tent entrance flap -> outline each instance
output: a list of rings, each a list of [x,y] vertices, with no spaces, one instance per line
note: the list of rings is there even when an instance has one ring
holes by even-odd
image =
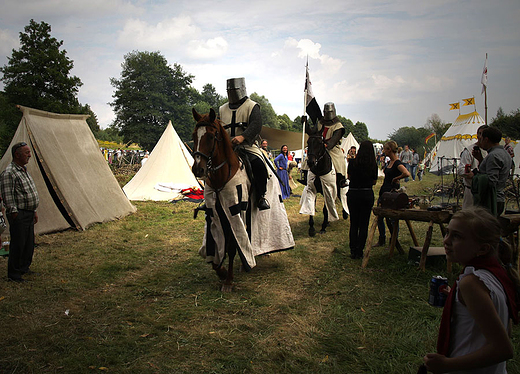
[[[34,157],[36,160],[49,194],[51,197],[56,207],[69,225],[79,230],[79,226],[73,221],[71,213],[70,216],[62,201],[58,195],[58,193],[51,182],[47,173],[38,155],[31,138],[31,143],[34,153]]]

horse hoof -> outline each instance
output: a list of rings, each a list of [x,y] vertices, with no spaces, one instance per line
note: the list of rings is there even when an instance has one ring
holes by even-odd
[[[228,293],[232,292],[233,285],[231,284],[223,284],[221,290],[221,292]]]
[[[320,234],[325,234],[326,232],[326,230],[320,230]]]
[[[227,272],[226,268],[222,267],[217,269],[216,268],[216,272],[219,278],[219,279],[224,280],[228,277],[227,276],[228,272]]]
[[[316,231],[314,230],[309,230],[308,234],[309,234],[310,237],[314,237],[316,235]]]

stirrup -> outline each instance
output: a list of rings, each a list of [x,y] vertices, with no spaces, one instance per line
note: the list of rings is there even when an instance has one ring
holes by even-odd
[[[258,201],[257,206],[260,211],[270,209],[270,207],[269,203],[265,197],[261,197]]]

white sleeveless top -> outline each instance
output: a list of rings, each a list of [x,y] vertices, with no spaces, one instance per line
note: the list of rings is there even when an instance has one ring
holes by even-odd
[[[451,349],[449,357],[457,357],[465,355],[475,351],[479,349],[485,345],[486,340],[467,308],[459,301],[459,289],[457,288],[456,296],[452,318]],[[499,317],[506,329],[509,321],[509,314],[507,304],[507,297],[501,284],[497,278],[490,272],[483,269],[475,270],[474,267],[469,266],[465,268],[464,273],[460,275],[457,284],[463,278],[468,275],[473,274],[479,278],[489,290],[491,299]],[[502,374],[507,373],[506,366],[506,361],[484,368],[465,371],[456,371],[457,374],[465,373],[478,374]]]

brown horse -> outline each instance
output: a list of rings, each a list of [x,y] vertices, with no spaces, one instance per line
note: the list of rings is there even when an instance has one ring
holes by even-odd
[[[215,209],[218,213],[223,211],[218,196],[225,186],[235,175],[240,168],[240,161],[233,149],[231,141],[229,136],[216,116],[215,110],[211,109],[209,114],[201,115],[193,108],[193,116],[197,123],[193,132],[194,150],[193,156],[194,160],[192,171],[196,177],[204,179],[206,185],[216,192],[217,198]],[[225,218],[225,214],[219,214],[225,240],[225,253],[229,259],[228,270],[223,265],[223,260],[218,263],[212,262],[212,266],[221,280],[223,280],[222,291],[227,292],[232,291],[233,277],[233,264],[234,258],[237,253],[238,244],[232,231],[229,221]],[[206,214],[207,228],[211,223],[211,218],[209,214]],[[207,189],[205,187],[205,199]]]

